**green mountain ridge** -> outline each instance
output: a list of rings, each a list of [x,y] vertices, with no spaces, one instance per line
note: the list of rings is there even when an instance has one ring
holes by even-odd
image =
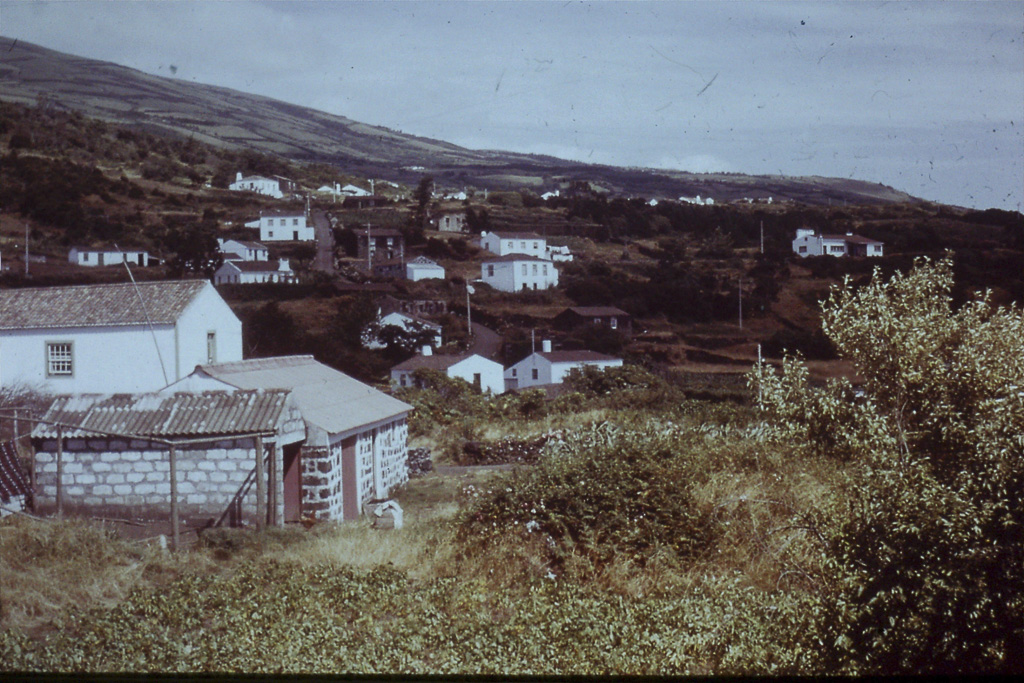
[[[320,162],[342,167],[348,172],[409,183],[429,173],[443,186],[503,189],[526,186],[539,191],[558,188],[571,180],[585,180],[614,194],[652,197],[709,196],[719,201],[764,197],[816,204],[838,203],[865,204],[920,201],[908,194],[877,183],[839,178],[705,174],[587,164],[553,157],[492,150],[471,150],[448,142],[416,136],[262,96],[225,88],[154,75],[107,62],[69,55],[23,41],[0,37],[0,99],[25,104],[43,104],[75,110],[94,118],[195,139],[215,145],[237,149],[248,148],[302,162]]]

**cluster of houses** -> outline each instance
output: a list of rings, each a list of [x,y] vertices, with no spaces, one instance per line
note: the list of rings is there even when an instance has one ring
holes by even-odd
[[[462,378],[482,392],[500,393],[537,387],[549,387],[562,384],[569,371],[590,366],[600,369],[622,366],[622,359],[587,350],[553,350],[551,340],[541,341],[541,350],[532,352],[529,356],[506,368],[499,363],[478,353],[448,354],[434,354],[430,345],[424,345],[419,355],[391,367],[391,383],[399,387],[416,386],[416,370],[427,369],[440,371],[452,378]],[[569,331],[584,325],[593,325],[620,332],[628,338],[632,335],[632,319],[629,314],[615,307],[569,307],[551,321],[558,330]],[[381,320],[410,329],[426,329],[419,326],[432,324],[411,314],[394,312]],[[440,345],[440,331],[438,327],[435,347]]]
[[[288,259],[269,259],[269,247],[260,242],[250,241],[218,239],[219,248],[224,260],[222,265],[214,272],[214,284],[293,283],[297,281],[297,274],[292,270]]]
[[[24,472],[12,471],[11,448],[0,454],[2,506],[17,504],[18,485],[37,511],[78,511],[94,515],[167,519],[169,506],[193,527],[229,522],[281,523],[303,519],[354,520],[371,504],[387,498],[393,488],[407,480],[407,418],[411,406],[303,355],[243,360],[241,323],[208,281],[157,282],[1,290],[0,295],[0,390],[31,389],[54,398],[31,432],[33,453]]]

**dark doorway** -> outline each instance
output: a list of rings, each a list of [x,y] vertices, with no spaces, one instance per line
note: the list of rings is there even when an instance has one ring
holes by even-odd
[[[358,474],[356,460],[356,450],[357,436],[351,436],[342,440],[342,488],[343,520],[356,520],[359,516],[358,485]]]
[[[284,475],[283,480],[284,494],[283,498],[284,506],[284,523],[301,521],[301,455],[301,443],[296,443],[283,446],[283,459]]]

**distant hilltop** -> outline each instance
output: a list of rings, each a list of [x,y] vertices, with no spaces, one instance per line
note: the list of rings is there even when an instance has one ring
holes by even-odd
[[[755,176],[732,173],[705,174],[587,164],[547,156],[464,148],[447,142],[414,136],[273,99],[225,88],[152,75],[116,64],[69,55],[19,40],[0,37],[0,100],[73,109],[91,117],[237,149],[251,149],[296,161],[327,163],[357,174],[409,183],[426,174],[477,188],[512,189],[527,185],[542,192],[581,180],[612,194],[650,198],[705,197],[719,203],[743,200],[793,201],[814,204],[871,204],[920,201],[912,196],[880,184],[850,179],[772,175]]]

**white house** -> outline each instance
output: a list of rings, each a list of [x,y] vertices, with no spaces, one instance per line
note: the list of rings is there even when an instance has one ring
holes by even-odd
[[[280,199],[284,197],[286,192],[294,191],[294,181],[278,176],[267,177],[263,176],[244,176],[240,171],[236,175],[236,181],[229,185],[229,189],[233,191],[250,191]]]
[[[391,326],[399,327],[406,332],[413,333],[420,331],[427,332],[433,332],[433,345],[438,347],[442,345],[442,325],[408,314],[395,311],[379,317],[375,324],[368,327],[363,334],[363,347],[371,349],[381,349],[387,346],[381,339],[378,333],[386,327]]]
[[[302,516],[323,520],[358,519],[367,502],[387,498],[392,489],[408,480],[407,419],[411,406],[314,360],[311,355],[253,359],[231,363],[201,365],[188,377],[166,388],[165,392],[223,390],[282,389],[289,390],[306,426],[306,439],[300,451],[301,500],[299,504]],[[285,486],[291,488],[285,471]]]
[[[803,257],[822,255],[830,255],[838,257],[846,255],[876,257],[883,256],[883,243],[878,241],[858,236],[848,231],[845,235],[825,234],[818,234],[812,229],[798,229],[792,244],[793,251]]]
[[[413,373],[422,368],[444,372],[449,378],[462,378],[480,391],[501,394],[505,389],[502,365],[477,354],[441,355],[433,355],[429,346],[423,348],[423,353],[396,365],[391,368],[391,381],[393,385],[404,387],[415,385]]]
[[[526,254],[541,259],[546,258],[546,239],[534,233],[523,233],[505,232],[499,233],[486,231],[481,234],[480,244],[482,248],[500,256],[512,254]]]
[[[714,201],[712,197],[702,198],[699,194],[695,197],[689,197],[683,196],[679,197],[679,201],[685,203],[700,205],[714,205]]]
[[[541,352],[536,352],[505,370],[504,375],[506,389],[519,389],[548,384],[560,384],[571,369],[593,366],[599,369],[610,367],[618,367],[622,365],[621,359],[590,351],[551,351],[551,341],[543,340]]]
[[[558,246],[548,245],[545,249],[545,259],[548,260],[558,262],[571,262],[574,258],[568,246]]]
[[[70,263],[85,266],[99,266],[120,265],[127,261],[130,264],[146,267],[149,265],[150,257],[147,251],[136,249],[121,250],[113,248],[99,248],[95,249],[75,246],[70,249],[68,259]]]
[[[367,196],[371,196],[372,192],[351,184],[348,184],[340,189],[340,193],[349,196],[360,197]]]
[[[440,215],[437,219],[437,230],[443,232],[453,232],[460,233],[465,231],[466,223],[466,213],[450,213]]]
[[[23,385],[49,393],[100,393],[152,391],[188,374],[197,364],[242,359],[242,324],[208,280],[193,280],[0,290],[0,387]]]
[[[425,257],[421,256],[408,261],[405,265],[406,275],[406,279],[413,281],[417,281],[427,279],[445,279],[445,269],[435,262]]]
[[[292,283],[297,282],[297,275],[290,267],[288,259],[260,261],[225,261],[219,269],[214,273],[214,284],[225,284],[283,283]]]
[[[260,232],[260,241],[311,241],[315,239],[315,231],[312,225],[307,225],[307,217],[303,211],[278,211],[263,211],[258,220],[245,223],[245,227],[252,228],[258,228]]]
[[[481,262],[481,278],[483,282],[500,291],[509,292],[517,292],[523,290],[541,290],[556,286],[558,282],[558,270],[552,262],[526,255],[512,254],[504,256],[496,257]]]
[[[219,248],[221,252],[226,260],[257,261],[269,261],[269,250],[267,246],[259,242],[238,240],[226,240],[218,238]]]

